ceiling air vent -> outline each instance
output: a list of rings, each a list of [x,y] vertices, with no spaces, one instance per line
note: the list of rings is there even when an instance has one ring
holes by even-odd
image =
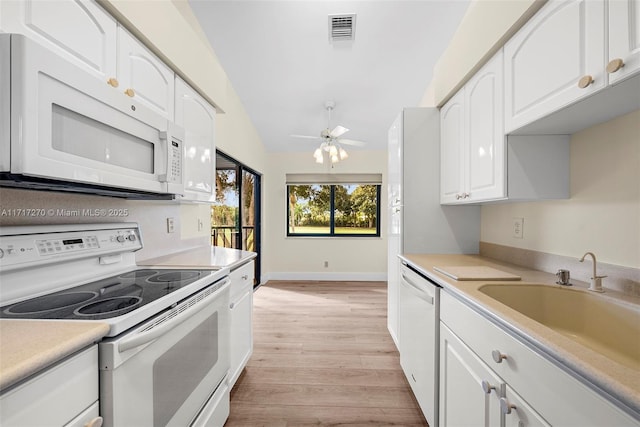
[[[329,15],[329,40],[334,41],[353,40],[355,35],[355,28],[356,14],[338,14],[334,15]]]

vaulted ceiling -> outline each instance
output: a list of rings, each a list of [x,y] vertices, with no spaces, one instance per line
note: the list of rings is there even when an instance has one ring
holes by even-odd
[[[468,5],[468,0],[424,0],[402,1],[367,0],[357,1],[188,0],[214,50],[268,151],[310,151],[315,147],[312,140],[291,138],[290,134],[317,135],[327,127],[328,116],[324,106],[327,99],[336,102],[329,126],[333,128],[339,124],[351,129],[344,137],[367,142],[365,149],[385,149],[388,129],[401,108],[418,106],[431,79],[433,68],[455,31]],[[329,41],[329,15],[355,14],[354,39],[346,41]]]

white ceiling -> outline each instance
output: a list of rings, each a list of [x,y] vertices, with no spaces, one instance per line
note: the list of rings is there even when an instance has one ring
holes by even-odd
[[[318,135],[327,125],[327,115],[323,104],[328,100],[336,101],[329,126],[343,125],[351,130],[343,137],[367,142],[365,149],[386,149],[387,130],[402,107],[418,106],[431,79],[433,67],[447,45],[467,8],[469,0],[357,1],[188,0],[225,71],[268,151],[312,151],[316,144],[311,140],[290,138],[290,134]],[[328,14],[356,13],[355,40],[330,43],[328,33]]]

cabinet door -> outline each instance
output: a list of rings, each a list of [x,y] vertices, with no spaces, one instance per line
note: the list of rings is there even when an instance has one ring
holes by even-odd
[[[505,391],[505,396],[502,398],[500,403],[502,412],[505,418],[505,427],[550,427],[550,424],[545,421],[533,408],[512,389],[506,384]]]
[[[144,46],[124,29],[119,26],[118,31],[118,73],[119,89],[139,102],[150,108],[169,120],[174,121],[174,73],[161,61]]]
[[[467,426],[500,427],[500,393],[505,388],[499,377],[480,360],[465,344],[442,323],[440,323],[440,381],[439,426],[444,427],[460,427]],[[486,382],[483,389],[483,381]]]
[[[461,198],[465,190],[464,185],[465,180],[463,156],[464,132],[464,89],[462,89],[445,104],[441,110],[441,203],[448,203],[455,202]]]
[[[230,319],[230,367],[229,386],[232,387],[250,358],[253,348],[252,325],[253,295],[254,269],[254,262],[251,261],[231,271]]]
[[[3,1],[0,26],[4,32],[22,34],[36,41],[105,82],[116,76],[117,22],[94,2],[75,0],[46,0]]]
[[[605,36],[604,32],[605,16],[605,5],[603,0],[576,0],[566,1],[552,0],[547,3],[527,24],[506,43],[504,48],[505,62],[505,126],[507,133],[534,121],[595,92],[604,87],[606,83],[606,77],[604,69]],[[587,76],[592,76],[592,83],[583,88],[579,87],[579,81]]]
[[[499,51],[465,86],[465,130],[466,134],[465,155],[467,162],[467,192],[469,201],[478,201],[501,198],[505,198],[505,162],[504,158],[505,142],[503,123],[503,54]]]
[[[610,0],[608,4],[609,8],[609,51],[607,71],[610,72],[609,77],[609,82],[615,82],[637,73],[640,69],[640,0]],[[613,62],[617,59],[622,60],[624,66],[618,69]]]
[[[234,385],[241,372],[246,365],[252,353],[253,344],[252,335],[252,321],[253,293],[252,289],[244,293],[240,299],[232,302],[230,312],[230,326],[231,330],[230,341],[230,373],[229,384],[231,388]]]
[[[184,183],[185,193],[181,200],[204,201],[210,201],[214,195],[214,179],[215,161],[214,154],[215,150],[214,137],[215,109],[181,79],[176,78],[175,85],[175,98],[176,102],[175,111],[176,123],[185,129],[185,140],[183,144],[185,151]]]

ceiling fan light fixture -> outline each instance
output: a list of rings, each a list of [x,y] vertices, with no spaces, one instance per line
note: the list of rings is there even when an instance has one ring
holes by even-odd
[[[340,160],[344,160],[344,159],[348,158],[348,154],[344,148],[340,147],[338,151]]]
[[[332,144],[329,147],[329,153],[331,157],[337,156],[338,154],[338,150],[336,146]]]

